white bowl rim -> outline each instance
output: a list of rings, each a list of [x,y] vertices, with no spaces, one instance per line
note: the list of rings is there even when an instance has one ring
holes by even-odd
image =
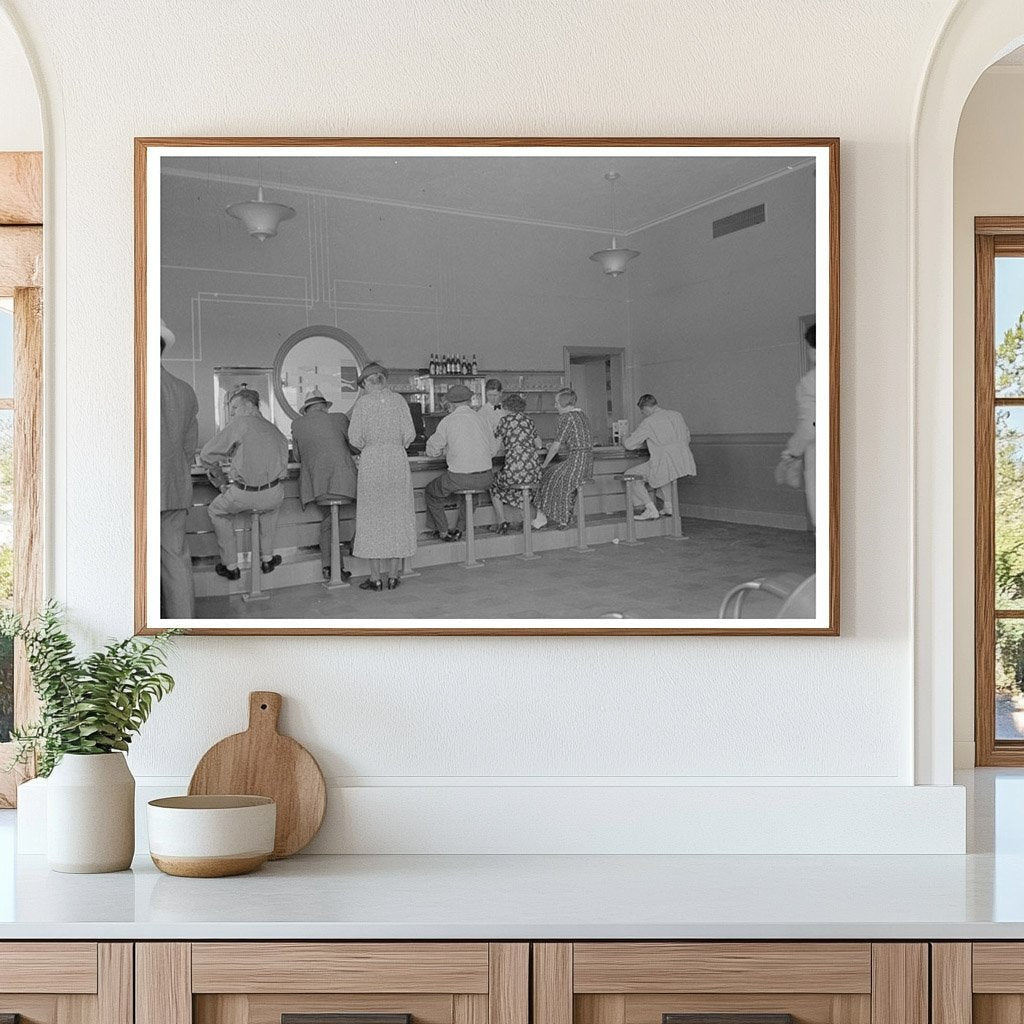
[[[228,810],[243,810],[270,805],[274,805],[274,800],[268,797],[252,795],[234,794],[209,794],[211,795],[178,796],[155,799],[148,802],[149,807],[187,811]]]

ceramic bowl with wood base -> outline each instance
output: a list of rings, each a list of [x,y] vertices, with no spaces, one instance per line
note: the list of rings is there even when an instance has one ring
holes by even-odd
[[[261,866],[273,853],[276,827],[276,804],[271,798],[251,795],[197,795],[163,798],[150,801],[147,810],[150,850],[153,863],[166,874],[188,877],[223,877],[247,873]]]

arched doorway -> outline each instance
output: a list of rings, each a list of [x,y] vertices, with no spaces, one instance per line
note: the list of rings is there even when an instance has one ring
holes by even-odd
[[[914,467],[915,780],[920,784],[947,785],[953,781],[954,652],[964,641],[965,625],[956,594],[973,580],[963,580],[964,530],[957,530],[954,470],[955,438],[952,411],[954,384],[953,170],[956,136],[962,110],[977,79],[995,60],[1024,41],[1024,10],[1018,0],[965,0],[951,14],[939,38],[924,78],[911,138],[911,287],[913,327],[915,458]]]
[[[0,121],[0,276],[0,482],[0,604],[29,617],[39,609],[43,591],[42,480],[42,294],[42,173],[43,125],[39,97],[32,69],[15,26],[0,12],[0,96],[4,97],[4,116]],[[12,725],[23,725],[36,717],[36,705],[23,655],[10,644],[0,645],[0,758],[9,763],[15,750],[8,742]],[[18,773],[0,773],[0,807],[14,805]]]

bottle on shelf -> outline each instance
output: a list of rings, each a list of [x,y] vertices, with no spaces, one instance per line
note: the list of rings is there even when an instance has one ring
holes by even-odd
[[[431,376],[435,375],[436,371],[436,358],[434,353],[431,353],[429,363],[429,371],[428,371]]]
[[[478,366],[476,354],[474,353],[472,357],[471,366],[471,374],[474,376],[478,375]]]

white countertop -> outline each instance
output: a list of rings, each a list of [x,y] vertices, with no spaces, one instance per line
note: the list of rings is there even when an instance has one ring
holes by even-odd
[[[0,938],[173,939],[756,939],[1024,939],[1024,771],[980,770],[959,777],[968,788],[970,855],[835,856],[304,856],[269,864],[250,876],[195,881],[162,875],[147,858],[137,857],[132,871],[106,875],[62,875],[48,871],[43,856],[14,856],[14,813],[0,811]]]
[[[310,856],[269,864],[253,875],[217,880],[192,880],[165,876],[140,858],[131,872],[77,877],[49,872],[42,857],[21,857],[12,887],[0,890],[0,938],[167,939],[782,939],[899,939],[1024,938],[1024,856],[964,856],[705,857],[701,856]]]

